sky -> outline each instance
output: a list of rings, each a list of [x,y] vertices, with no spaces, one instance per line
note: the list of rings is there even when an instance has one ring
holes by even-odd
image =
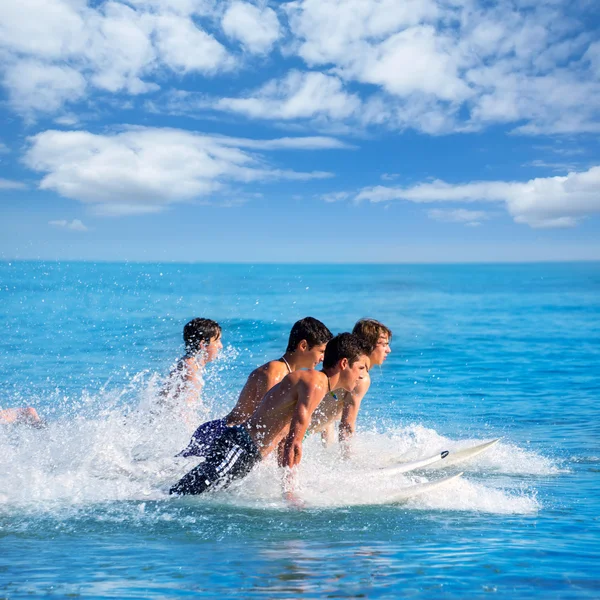
[[[10,0],[0,3],[0,259],[240,262],[497,262],[600,259],[600,18],[596,0],[401,0],[299,0],[288,2],[225,0]]]

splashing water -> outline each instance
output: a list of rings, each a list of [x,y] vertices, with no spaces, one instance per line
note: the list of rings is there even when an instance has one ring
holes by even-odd
[[[161,383],[157,375],[144,371],[133,377],[128,385],[118,392],[103,390],[95,397],[86,393],[73,405],[70,416],[51,422],[45,429],[37,430],[21,427],[0,428],[0,477],[3,482],[0,504],[8,511],[9,507],[71,505],[89,505],[103,502],[157,500],[166,499],[168,487],[199,462],[194,458],[176,458],[175,454],[188,443],[190,432],[172,405],[158,411]],[[308,507],[332,507],[391,503],[398,491],[415,484],[435,480],[440,474],[411,473],[392,477],[377,472],[377,468],[396,462],[409,462],[445,450],[459,449],[482,440],[453,441],[419,424],[380,432],[366,431],[355,437],[351,460],[341,460],[337,445],[325,449],[317,435],[307,439],[299,474],[299,495]],[[420,508],[530,514],[540,509],[534,493],[521,479],[511,482],[507,475],[528,476],[555,475],[560,471],[549,459],[506,442],[501,442],[486,453],[460,465],[466,476],[445,487],[411,499],[407,504],[410,508]],[[279,481],[281,477],[273,457],[269,457],[242,482],[237,482],[228,489],[209,496],[208,502],[230,503],[256,507],[285,507]],[[220,415],[218,407],[208,402],[199,406],[197,412],[198,423]],[[124,401],[137,396],[137,406],[132,410]]]

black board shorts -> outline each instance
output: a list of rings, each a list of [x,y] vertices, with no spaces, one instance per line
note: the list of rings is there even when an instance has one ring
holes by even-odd
[[[231,427],[226,427],[224,432],[212,442],[205,454],[206,460],[186,474],[181,480],[170,489],[170,494],[185,495],[197,495],[213,489],[222,489],[234,480],[244,478],[261,459],[261,455],[256,445],[243,425]]]
[[[201,456],[205,456],[208,450],[214,442],[217,439],[224,433],[227,428],[226,422],[226,418],[223,418],[203,423],[199,426],[193,434],[187,447],[176,455],[178,457]]]

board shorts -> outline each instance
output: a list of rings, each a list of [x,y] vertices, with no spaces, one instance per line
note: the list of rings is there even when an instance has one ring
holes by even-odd
[[[231,427],[226,427],[222,435],[213,440],[205,455],[206,460],[190,471],[176,484],[170,489],[169,494],[186,495],[197,495],[215,489],[222,489],[235,480],[245,477],[262,458],[258,448],[243,425]]]
[[[211,444],[225,432],[228,428],[226,424],[226,418],[222,418],[204,423],[197,428],[192,437],[187,447],[176,455],[178,457],[201,456],[205,456]]]

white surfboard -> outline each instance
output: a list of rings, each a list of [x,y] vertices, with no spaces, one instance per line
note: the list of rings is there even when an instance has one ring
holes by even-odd
[[[389,503],[400,502],[404,501],[417,495],[432,491],[460,478],[463,474],[462,471],[461,473],[455,474],[451,476],[420,484],[414,484],[396,492],[388,501]]]
[[[446,459],[428,465],[423,469],[428,470],[432,470],[449,467],[471,459],[489,449],[499,442],[501,438],[496,438],[496,439],[460,450],[450,452]]]
[[[395,475],[421,469],[426,470],[431,470],[443,468],[457,464],[470,459],[487,450],[497,443],[502,438],[498,438],[491,441],[480,444],[456,451],[444,451],[421,460],[397,464],[379,469],[376,473],[387,475]]]
[[[427,458],[415,461],[396,464],[392,466],[380,468],[377,472],[379,474],[390,475],[394,475],[408,472],[419,469],[422,469],[430,465],[444,460],[449,455],[449,451],[443,451]]]

